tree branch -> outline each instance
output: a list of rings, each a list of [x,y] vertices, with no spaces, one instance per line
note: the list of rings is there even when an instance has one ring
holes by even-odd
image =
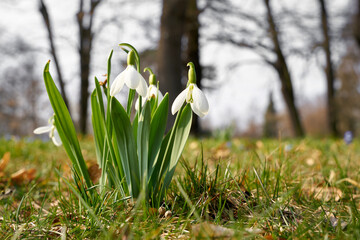
[[[69,110],[70,113],[70,110],[69,103],[67,98],[65,88],[65,84],[62,75],[60,64],[57,57],[57,51],[55,46],[53,34],[49,15],[47,9],[47,8],[43,0],[39,0],[39,10],[43,18],[48,34],[48,38],[50,45],[51,51],[54,61],[58,76],[58,82],[59,80],[61,94],[63,98],[65,103]]]

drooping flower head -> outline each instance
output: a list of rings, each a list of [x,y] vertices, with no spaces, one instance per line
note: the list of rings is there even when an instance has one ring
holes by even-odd
[[[131,50],[128,54],[127,61],[127,65],[128,65],[125,70],[118,75],[113,82],[110,89],[110,95],[113,96],[121,91],[125,83],[130,89],[135,89],[138,94],[144,97],[146,96],[147,92],[147,84],[145,80],[140,73],[136,70],[135,65],[135,54],[133,50]]]
[[[158,98],[158,102],[157,100],[158,105],[159,105],[163,98],[163,96],[159,89],[158,88],[156,78],[156,76],[155,76],[150,68],[146,68],[145,67],[144,72],[147,71],[150,73],[149,80],[149,86],[147,90],[147,93],[145,98],[142,98],[142,107],[148,99],[149,102],[153,97],[154,99]],[[139,108],[139,98],[138,98],[135,104],[135,109],[138,110]]]
[[[209,109],[209,105],[206,97],[202,91],[197,87],[196,82],[196,75],[194,63],[190,62],[186,65],[189,66],[188,77],[188,81],[186,89],[181,92],[176,98],[173,103],[171,110],[173,115],[180,110],[184,102],[189,103],[194,113],[201,117],[203,117],[207,114]]]
[[[61,146],[62,144],[62,142],[59,135],[57,130],[55,126],[54,120],[54,116],[53,116],[48,120],[49,124],[49,125],[37,128],[33,131],[34,134],[38,134],[49,133],[49,138],[52,139],[53,143],[57,146]]]

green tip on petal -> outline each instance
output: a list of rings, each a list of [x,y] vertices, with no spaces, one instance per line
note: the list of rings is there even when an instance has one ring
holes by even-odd
[[[130,65],[135,65],[136,61],[136,58],[135,53],[132,49],[128,54],[127,59],[127,64]]]
[[[196,84],[196,76],[195,67],[193,63],[191,62],[190,62],[186,65],[189,67],[188,76],[188,84]]]
[[[150,68],[146,67],[144,70],[144,72],[148,71],[150,73],[149,80],[149,85],[156,85],[156,76],[155,76]]]

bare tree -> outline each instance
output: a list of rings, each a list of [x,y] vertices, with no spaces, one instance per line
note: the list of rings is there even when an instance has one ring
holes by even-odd
[[[81,133],[86,134],[87,132],[88,101],[89,95],[89,81],[90,67],[91,53],[93,37],[93,30],[92,30],[95,11],[101,0],[90,0],[90,5],[89,9],[85,9],[84,4],[84,0],[79,0],[79,10],[77,14],[77,19],[79,31],[79,38],[80,46],[79,44],[80,66],[80,111],[79,126]]]
[[[281,84],[281,90],[287,106],[295,134],[298,138],[304,136],[304,132],[303,127],[301,123],[299,114],[295,104],[295,97],[292,84],[292,79],[290,73],[279,39],[279,33],[276,26],[273,16],[272,10],[270,6],[270,0],[263,0],[267,10],[268,28],[273,44],[273,48],[276,55],[276,59],[275,62],[271,62],[272,66],[275,68],[278,73]]]
[[[326,65],[325,70],[327,82],[327,111],[328,126],[332,135],[335,136],[340,136],[337,127],[337,113],[335,101],[335,78],[332,59],[331,45],[331,41],[329,32],[328,15],[326,7],[325,0],[319,0],[320,8],[321,23],[321,27],[323,35],[323,41],[322,46],[325,53],[326,59]]]
[[[35,74],[34,57],[33,49],[23,39],[13,35],[8,41],[2,41],[0,51],[3,57],[7,59],[6,63],[11,63],[13,64],[0,63],[0,70],[1,74],[0,83],[0,135],[7,134],[22,136],[30,134],[37,126],[38,120],[42,118],[38,115],[39,97],[42,93],[39,84],[39,77]]]
[[[41,14],[45,24],[47,32],[48,32],[48,38],[50,46],[51,54],[54,60],[55,65],[57,73],[57,75],[60,87],[61,94],[63,98],[65,103],[70,111],[70,108],[68,100],[65,89],[65,82],[64,82],[60,64],[58,60],[58,56],[56,46],[55,47],[53,32],[50,18],[48,12],[47,8],[43,0],[39,0],[39,10]]]
[[[78,50],[80,62],[80,91],[79,106],[80,110],[78,123],[80,132],[86,135],[87,131],[88,104],[89,92],[89,80],[91,56],[91,53],[94,35],[93,26],[93,22],[95,11],[98,6],[102,1],[100,0],[79,0],[79,8],[76,16],[79,33],[79,46]],[[43,0],[39,0],[40,4],[40,8],[39,9],[45,23],[47,29],[50,46],[58,74],[60,88],[63,98],[69,107],[65,91],[63,78],[57,56],[57,53],[54,42],[54,37],[49,15],[45,4]]]
[[[235,6],[228,0],[218,1],[214,0],[207,6],[211,11],[212,16],[217,16],[217,20],[219,20],[221,29],[220,33],[216,35],[214,40],[231,44],[240,48],[244,48],[252,51],[261,57],[263,61],[277,72],[281,86],[281,91],[286,104],[289,116],[291,120],[292,128],[295,136],[300,137],[304,136],[304,132],[299,113],[295,101],[295,96],[292,82],[292,78],[284,52],[283,46],[280,39],[281,33],[278,28],[277,23],[275,20],[273,11],[270,5],[271,0],[263,0],[264,12],[260,13],[255,12],[251,13],[242,11],[241,7]],[[238,19],[237,23],[248,22],[253,28],[251,29],[247,28],[232,22],[224,20],[224,14]]]
[[[181,76],[183,67],[181,55],[182,51],[182,39],[184,32],[184,26],[187,2],[187,0],[163,0],[162,14],[161,18],[160,35],[157,58],[158,68],[158,76],[160,83],[160,87],[163,92],[169,92],[169,98],[170,102],[173,102],[175,98],[180,92],[182,88]],[[175,120],[174,116],[170,115],[168,123],[169,125]]]
[[[360,94],[358,90],[360,85],[360,79],[359,81],[360,72],[358,68],[360,61],[360,55],[359,50],[355,44],[349,44],[347,47],[347,54],[342,58],[337,71],[337,75],[341,83],[341,87],[337,90],[336,98],[338,109],[338,129],[343,133],[349,130],[355,134],[359,134],[360,106]]]
[[[355,0],[357,6],[356,7],[356,12],[353,17],[353,25],[352,23],[354,39],[356,40],[358,46],[360,47],[360,0]]]

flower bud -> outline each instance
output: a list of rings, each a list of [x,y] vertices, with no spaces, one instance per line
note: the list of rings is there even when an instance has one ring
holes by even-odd
[[[195,67],[193,63],[191,62],[190,62],[186,65],[189,66],[188,75],[188,84],[187,82],[188,86],[190,84],[196,84],[196,76]]]
[[[156,77],[153,73],[151,69],[147,67],[147,68],[144,69],[144,72],[148,71],[150,73],[149,80],[149,85],[155,85],[156,87]]]
[[[127,65],[132,65],[134,66],[136,62],[135,59],[136,58],[135,53],[132,49],[129,53],[128,51],[127,61]]]

